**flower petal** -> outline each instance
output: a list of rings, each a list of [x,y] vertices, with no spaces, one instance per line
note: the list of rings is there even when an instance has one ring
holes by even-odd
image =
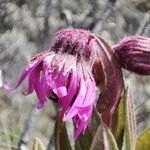
[[[5,81],[3,84],[4,88],[7,90],[13,90],[17,88],[29,74],[31,71],[41,63],[41,61],[35,61],[31,63],[30,62],[29,66],[26,67],[26,68],[21,75],[19,80],[18,81],[16,86],[14,87],[9,86],[7,82]]]
[[[26,92],[21,92],[26,96],[32,93],[34,89],[35,80],[37,75],[38,75],[38,71],[40,68],[38,66],[32,70],[29,75],[28,84],[28,91]]]
[[[65,97],[67,94],[67,90],[65,86],[61,86],[63,87],[60,87],[53,89],[53,91],[58,97],[59,98]]]
[[[83,131],[87,126],[87,123],[83,121],[80,121],[80,122],[74,134],[74,139],[76,140]]]
[[[76,130],[74,136],[75,139],[77,139],[79,135],[83,132],[85,132],[83,131],[87,128],[89,120],[91,119],[92,114],[93,110],[93,106],[92,105],[86,108],[80,109],[80,110],[77,115],[79,117],[75,117],[74,116],[73,121],[75,124],[77,129]]]
[[[94,101],[95,103],[96,97],[96,86],[94,82],[95,81],[91,81],[89,80],[87,84],[87,89],[86,96],[82,105],[77,107],[80,108],[87,107],[93,105]]]
[[[80,108],[77,108],[79,105],[80,107],[83,102],[86,95],[86,87],[85,82],[82,75],[80,77],[80,82],[79,80],[80,84],[79,82],[80,85],[78,94],[73,104],[68,112],[64,117],[63,120],[65,121],[73,117],[78,113],[79,109]]]
[[[73,98],[76,93],[77,89],[77,74],[74,69],[72,69],[70,74],[71,74],[70,82],[69,83],[68,92],[66,96],[67,97],[65,97],[61,100],[62,102],[62,108],[60,116],[63,116],[66,111],[68,108]]]
[[[48,86],[47,87],[46,81],[44,77],[42,77],[42,78],[39,82],[38,89],[39,89],[38,93],[39,97],[39,101],[37,105],[38,110],[39,109],[43,107],[44,107],[45,100],[47,95],[45,94],[47,94],[47,90]]]
[[[88,121],[90,118],[92,114],[93,109],[93,105],[90,106],[79,110],[81,111],[78,112],[78,115],[81,120]]]

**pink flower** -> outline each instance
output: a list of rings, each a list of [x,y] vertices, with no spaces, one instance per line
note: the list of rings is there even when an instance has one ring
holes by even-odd
[[[114,52],[116,53],[120,61],[121,66],[128,70],[136,73],[142,75],[150,75],[150,38],[141,36],[132,36],[125,38],[119,43],[113,47]]]
[[[101,94],[100,92],[98,103],[100,106],[97,107],[100,113],[104,113],[104,114],[113,112],[117,104],[122,91],[123,84],[122,79],[121,69],[117,61],[116,57],[107,43],[102,39],[96,35],[88,31],[80,29],[76,29],[68,28],[69,29],[64,29],[56,33],[53,38],[52,43],[49,49],[37,55],[31,60],[30,64],[26,67],[21,76],[17,84],[14,88],[10,88],[5,82],[4,87],[9,90],[17,88],[28,75],[29,84],[28,91],[23,94],[27,95],[35,91],[39,99],[37,106],[38,108],[42,108],[45,104],[46,98],[50,98],[54,97],[55,101],[59,104],[60,108],[60,116],[63,121],[70,119],[72,119],[76,126],[75,137],[76,138],[85,131],[92,116],[93,108],[96,103],[96,84],[101,86]]]

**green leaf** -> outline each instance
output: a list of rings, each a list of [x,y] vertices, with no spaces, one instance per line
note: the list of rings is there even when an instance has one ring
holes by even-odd
[[[68,140],[68,136],[65,123],[63,122],[58,118],[57,119],[55,125],[55,149],[58,150],[72,150],[69,139]]]
[[[125,132],[126,150],[133,150],[135,149],[136,137],[136,122],[133,106],[133,102],[131,94],[128,88],[127,89],[125,95],[125,119],[124,123],[125,122],[124,126]]]
[[[78,150],[89,150],[90,147],[92,142],[93,138],[90,133],[88,129],[87,128],[85,132],[83,136],[82,134],[75,142],[75,149]]]
[[[90,126],[90,130],[92,133],[93,136],[96,132],[98,128],[101,123],[101,118],[96,108],[94,108],[92,119]]]
[[[41,138],[37,138],[37,136],[34,141],[33,148],[33,150],[46,150],[46,147],[45,149],[44,145],[40,139]]]
[[[125,110],[125,95],[124,93],[120,99],[120,102],[118,108],[113,114],[112,119],[111,130],[117,142],[117,144],[119,148],[120,149],[121,149],[123,145],[124,130],[124,126]]]
[[[90,150],[119,150],[116,143],[115,139],[113,135],[108,127],[102,123],[101,124],[97,130],[97,131],[94,138],[92,145]]]
[[[131,95],[131,94],[128,88],[124,90],[124,92],[119,104],[118,109],[114,112],[112,120],[112,124],[111,129],[114,135],[118,145],[119,149],[121,149],[123,145],[123,140],[125,135],[125,144],[126,150],[133,150],[135,149],[136,133],[136,124],[134,111],[133,106],[133,101]]]
[[[150,148],[150,128],[146,129],[140,134],[140,135],[137,139],[136,146],[136,150],[149,150]]]
[[[93,139],[94,136],[97,130],[99,125],[100,125],[100,117],[97,110],[96,109],[95,107],[94,109],[92,118],[91,123],[88,129],[86,129],[85,134],[80,136],[75,142],[75,149],[78,150],[89,150],[91,146]]]

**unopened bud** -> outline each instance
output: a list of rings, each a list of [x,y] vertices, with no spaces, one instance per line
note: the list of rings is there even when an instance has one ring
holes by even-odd
[[[114,52],[116,53],[120,61],[122,67],[128,70],[136,73],[142,75],[150,75],[150,38],[141,36],[132,36],[125,38],[118,44],[113,47]]]

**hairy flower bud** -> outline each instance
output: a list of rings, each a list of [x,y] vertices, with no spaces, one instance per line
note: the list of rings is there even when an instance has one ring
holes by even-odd
[[[117,55],[119,59],[122,66],[123,67],[128,70],[136,73],[142,75],[150,75],[150,38],[141,36],[131,36],[126,38],[125,38],[118,44],[113,47],[113,50]]]

